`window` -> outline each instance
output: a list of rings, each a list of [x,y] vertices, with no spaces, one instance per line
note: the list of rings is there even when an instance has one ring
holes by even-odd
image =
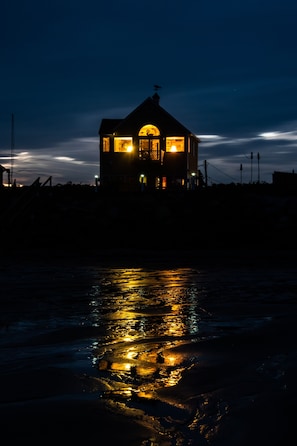
[[[138,136],[159,136],[160,134],[160,133],[159,129],[155,126],[151,124],[150,124],[143,126],[140,130]]]
[[[140,130],[138,134],[139,138],[139,146],[138,155],[140,160],[146,161],[148,160],[159,161],[161,157],[160,144],[160,133],[159,129],[155,126],[151,124],[148,124],[143,126]]]
[[[114,140],[114,152],[121,152],[128,153],[133,151],[132,138],[133,137],[115,137]]]
[[[102,151],[105,152],[109,152],[110,150],[110,138],[108,137],[103,137],[102,144],[103,142],[103,146]]]
[[[154,139],[150,138],[142,139],[143,138],[139,139],[139,158],[143,160],[159,160],[160,158],[159,139]]]
[[[184,152],[185,148],[184,139],[184,137],[167,137],[166,140],[166,152]]]

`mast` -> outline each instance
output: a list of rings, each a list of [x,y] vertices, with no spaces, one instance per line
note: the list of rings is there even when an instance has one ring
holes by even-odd
[[[259,151],[257,155],[258,165],[258,183],[260,183],[260,156]]]
[[[14,158],[14,115],[12,112],[11,117],[11,165],[9,179],[10,187],[13,183],[13,176]]]

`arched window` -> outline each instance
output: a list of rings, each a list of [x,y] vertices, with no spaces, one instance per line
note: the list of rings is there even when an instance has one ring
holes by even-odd
[[[154,125],[150,124],[146,124],[148,125],[144,125],[140,130],[138,134],[140,136],[160,136],[160,132],[158,128]]]

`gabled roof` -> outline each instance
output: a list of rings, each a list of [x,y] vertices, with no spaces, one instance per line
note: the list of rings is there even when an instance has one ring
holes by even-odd
[[[175,136],[182,135],[195,135],[178,121],[163,108],[159,104],[159,97],[156,93],[153,97],[149,97],[145,100],[137,107],[124,119],[103,119],[100,127],[99,134],[106,134],[117,133],[121,135],[130,135],[132,134],[146,124],[153,124],[157,126],[163,134]],[[199,138],[197,138],[199,142]]]
[[[114,132],[114,128],[123,120],[121,119],[110,119],[104,118],[103,120],[102,118],[101,124],[99,130],[99,134],[111,134]]]

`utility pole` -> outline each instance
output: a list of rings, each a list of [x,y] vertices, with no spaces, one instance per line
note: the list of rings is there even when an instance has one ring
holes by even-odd
[[[252,185],[253,177],[253,152],[251,152],[251,177],[250,182]]]
[[[260,183],[260,156],[259,151],[257,155],[258,167],[258,183]]]
[[[208,186],[208,182],[207,169],[207,162],[205,159],[204,164],[205,180],[205,184],[206,188]]]
[[[12,112],[11,119],[11,164],[9,184],[11,186],[13,183],[13,173],[14,155],[14,115]]]
[[[242,174],[243,168],[241,163],[240,166],[240,182],[242,186]]]

